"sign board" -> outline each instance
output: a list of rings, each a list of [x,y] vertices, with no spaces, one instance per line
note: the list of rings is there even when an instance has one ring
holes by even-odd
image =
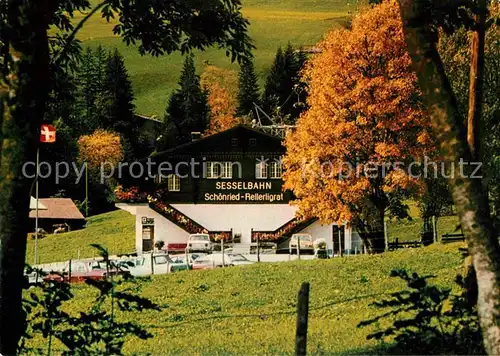
[[[154,218],[142,217],[142,225],[154,225]]]
[[[284,195],[281,191],[281,181],[275,180],[277,181],[220,181],[214,182],[213,188],[208,192],[203,192],[203,202],[219,202],[242,203],[282,203],[285,199]]]
[[[204,201],[209,202],[245,202],[249,203],[266,202],[271,203],[280,202],[284,201],[284,193],[252,193],[246,192],[248,193],[204,193]]]

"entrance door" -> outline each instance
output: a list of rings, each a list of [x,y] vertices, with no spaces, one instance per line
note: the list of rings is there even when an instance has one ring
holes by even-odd
[[[332,225],[332,231],[333,253],[339,256],[341,251],[344,252],[345,248],[345,226]]]
[[[142,248],[143,252],[148,252],[153,250],[154,242],[154,225],[143,225],[142,228]]]

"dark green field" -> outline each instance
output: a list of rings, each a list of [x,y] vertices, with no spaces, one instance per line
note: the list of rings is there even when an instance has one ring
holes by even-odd
[[[324,33],[335,27],[341,26],[349,18],[349,14],[356,11],[357,1],[349,2],[345,0],[324,0],[320,1],[308,0],[301,1],[297,0],[244,0],[243,14],[250,20],[250,35],[253,39],[257,48],[254,53],[258,75],[262,82],[278,47],[285,45],[289,42],[296,46],[314,45],[321,39]],[[137,112],[146,115],[155,115],[162,118],[169,94],[176,85],[182,66],[183,59],[178,53],[157,58],[147,56],[141,57],[135,47],[128,47],[112,33],[113,24],[107,24],[105,20],[95,16],[89,20],[79,34],[79,38],[84,41],[84,45],[94,47],[100,44],[108,48],[117,47],[123,55],[132,80],[136,99]],[[202,72],[205,60],[216,66],[237,71],[239,66],[231,63],[222,50],[211,49],[197,56],[198,69]]]

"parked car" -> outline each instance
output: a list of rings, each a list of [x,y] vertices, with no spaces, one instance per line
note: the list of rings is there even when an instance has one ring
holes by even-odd
[[[210,254],[199,258],[194,261],[192,267],[193,270],[210,269],[217,268],[225,266],[230,266],[251,264],[255,262],[250,261],[240,254],[226,254],[216,253],[214,254]]]
[[[151,255],[147,255],[139,256],[129,260],[130,265],[127,269],[131,275],[136,276],[147,276],[153,274],[165,274],[182,270],[186,270],[189,269],[188,264],[183,261],[177,259],[174,261],[169,255],[165,254],[156,254],[151,257]]]
[[[301,253],[303,252],[314,253],[313,240],[312,236],[309,234],[293,234],[290,240],[289,247],[292,253],[297,251],[298,246]]]
[[[105,278],[109,275],[121,273],[116,269],[106,269],[105,263],[101,261],[76,261],[71,263],[71,271],[68,269],[63,271],[51,272],[44,276],[43,277],[43,281],[52,281],[76,283],[83,282],[87,279],[101,280]]]
[[[27,280],[29,285],[33,285],[37,283],[39,283],[43,281],[43,274],[35,271],[33,271],[29,273],[26,270],[24,274],[24,275]]]
[[[187,260],[190,267],[193,264],[196,259],[203,257],[207,255],[206,253],[188,253],[187,256]],[[186,263],[186,254],[180,254],[176,255],[170,255],[170,257],[174,263]]]
[[[187,251],[190,252],[207,252],[205,253],[211,252],[213,247],[208,234],[191,234],[188,239],[187,246]]]
[[[244,255],[240,254],[228,254],[229,258],[230,256],[231,264],[235,266],[240,265],[244,265],[251,264],[255,263],[255,262],[248,260]]]

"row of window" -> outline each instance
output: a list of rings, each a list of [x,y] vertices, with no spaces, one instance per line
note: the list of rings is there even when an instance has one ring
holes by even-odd
[[[233,167],[236,165],[237,170],[242,168],[233,162],[207,162],[207,168],[206,177],[209,179],[233,179]],[[269,163],[265,162],[260,162],[256,164],[255,169],[255,175],[256,179],[282,179],[282,167],[281,162],[273,161]]]
[[[239,175],[238,170],[242,168],[233,162],[207,162],[206,167],[206,179],[233,179],[233,167],[236,166],[236,174]],[[280,162],[274,161],[269,163],[264,162],[260,162],[256,164],[255,169],[255,175],[256,179],[282,179],[282,166]]]
[[[256,179],[282,179],[282,167],[281,163],[277,161],[274,161],[269,163],[265,162],[260,162],[255,165],[255,175]],[[206,177],[209,179],[233,179],[233,162],[207,162],[207,168]],[[180,177],[173,174],[171,174],[166,177],[167,187],[168,191],[176,192],[180,191]],[[155,176],[155,182],[159,184],[165,181],[161,176]]]

